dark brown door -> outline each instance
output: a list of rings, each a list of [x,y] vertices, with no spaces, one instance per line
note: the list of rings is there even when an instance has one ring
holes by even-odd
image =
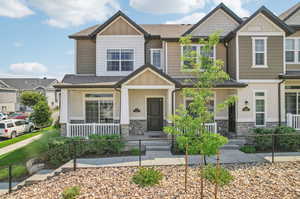
[[[163,127],[163,98],[147,98],[147,130],[150,131],[161,131]]]
[[[236,111],[235,104],[231,105],[230,105],[228,109],[229,118],[228,125],[228,131],[231,132],[235,132],[236,130]]]

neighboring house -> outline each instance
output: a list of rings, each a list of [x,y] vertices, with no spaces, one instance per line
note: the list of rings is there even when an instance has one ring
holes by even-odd
[[[23,91],[36,91],[44,94],[47,98],[49,106],[53,109],[58,106],[58,97],[54,87],[52,86],[58,82],[56,79],[38,78],[0,78],[0,111],[3,112],[27,111],[30,109],[24,106],[20,103],[20,96]]]
[[[118,132],[120,127],[122,136],[145,134],[150,131],[161,131],[164,125],[170,125],[169,117],[180,104],[187,105],[192,99],[183,97],[181,88],[193,86],[184,80],[193,78],[188,70],[182,68],[181,55],[187,48],[180,45],[179,38],[186,35],[190,35],[194,38],[205,38],[216,31],[220,31],[221,41],[212,51],[211,57],[223,60],[225,65],[224,70],[229,73],[231,79],[221,84],[217,84],[214,90],[214,98],[210,103],[210,109],[214,110],[219,103],[229,96],[234,95],[238,96],[238,100],[235,105],[215,114],[214,119],[217,126],[217,131],[225,135],[236,134],[240,135],[247,134],[253,127],[270,127],[277,126],[279,122],[291,124],[291,120],[286,120],[286,113],[300,114],[300,61],[300,3],[277,18],[268,8],[262,7],[246,19],[242,19],[222,3],[194,25],[186,24],[137,24],[120,11],[115,14],[103,24],[88,28],[70,36],[75,42],[75,74],[67,74],[60,84],[54,85],[61,90],[61,103],[60,122],[62,126],[62,134],[83,136],[91,132]],[[201,46],[193,43],[191,48],[201,51]],[[85,123],[93,123],[93,125],[80,125]]]

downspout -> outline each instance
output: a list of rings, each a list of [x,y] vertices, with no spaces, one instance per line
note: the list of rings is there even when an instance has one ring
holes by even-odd
[[[226,49],[226,73],[230,74],[229,73],[229,57],[228,46],[228,42],[224,41],[224,43],[223,44]]]
[[[285,80],[282,80],[282,81],[278,83],[278,121],[279,119],[278,124],[278,126],[281,126],[281,118],[282,120],[281,116],[282,118],[281,113],[281,84],[285,82]]]

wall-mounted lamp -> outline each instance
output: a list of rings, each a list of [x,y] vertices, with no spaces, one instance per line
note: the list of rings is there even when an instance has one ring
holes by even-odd
[[[139,108],[134,108],[133,112],[136,113],[137,113],[141,112]]]
[[[243,103],[245,103],[245,105],[243,109],[241,110],[244,111],[250,111],[250,108],[248,106],[249,102],[247,100]]]

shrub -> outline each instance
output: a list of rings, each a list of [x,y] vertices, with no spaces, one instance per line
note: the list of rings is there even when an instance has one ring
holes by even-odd
[[[220,168],[219,170],[219,174],[217,177],[217,169],[216,167],[209,164],[205,168],[204,166],[203,173],[203,177],[212,183],[217,184],[221,186],[224,186],[229,184],[233,179],[233,177],[228,170],[224,168]]]
[[[256,150],[263,151],[271,150],[272,148],[272,137],[270,136],[256,136],[254,139],[254,143]],[[273,129],[263,128],[256,128],[253,130],[255,135],[271,134],[275,132],[274,131]]]
[[[95,153],[99,155],[112,154],[120,154],[120,153],[124,147],[124,143],[121,139],[119,135],[108,135],[104,136],[96,135],[90,135],[89,138],[91,142],[89,148],[89,152],[91,153]]]
[[[157,184],[162,180],[163,176],[161,172],[152,168],[140,168],[134,175],[132,178],[132,181],[136,184],[137,184],[142,187],[151,186],[153,186]]]
[[[80,193],[80,187],[76,186],[72,187],[70,187],[65,189],[62,194],[62,199],[75,199],[77,195],[78,196]]]
[[[274,132],[276,133],[274,134],[298,134],[298,136],[288,136],[286,135],[276,136],[276,146],[278,150],[285,151],[294,151],[294,152],[300,149],[300,133],[298,132],[293,128],[285,126],[282,126],[275,128]]]
[[[12,168],[12,178],[14,179],[18,179],[28,174],[28,172],[25,166],[23,165],[14,165]],[[0,170],[0,180],[8,180],[8,174],[9,176],[8,168],[9,167],[1,169]]]
[[[39,128],[43,127],[50,126],[52,122],[51,116],[51,112],[46,100],[45,102],[42,100],[37,103],[37,104],[33,106],[33,112],[30,117],[34,124]]]
[[[136,156],[141,154],[141,151],[137,148],[133,148],[130,150],[130,154]]]
[[[256,152],[256,148],[255,147],[250,145],[245,145],[247,146],[243,146],[240,148],[240,152],[241,151],[245,153],[255,153]]]

